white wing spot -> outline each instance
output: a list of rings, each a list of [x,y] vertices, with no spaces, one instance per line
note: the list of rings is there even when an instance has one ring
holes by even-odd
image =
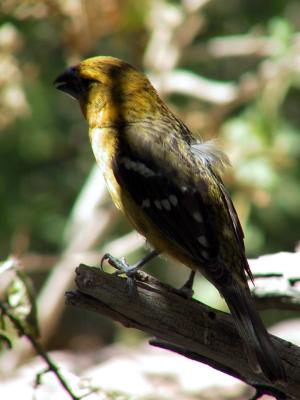
[[[193,216],[196,221],[200,223],[204,222],[203,221],[203,218],[201,214],[199,212],[195,212],[194,214],[193,212]]]
[[[197,239],[199,243],[203,246],[208,247],[209,245],[207,240],[205,236],[203,235],[202,235],[197,238]]]
[[[139,173],[143,176],[147,178],[148,177],[152,177],[156,175],[152,170],[147,167],[147,166],[140,162],[135,162],[126,157],[125,156],[122,160],[124,164],[126,169],[131,170],[132,170]]]
[[[154,203],[156,207],[160,210],[162,209],[162,206],[160,201],[159,200],[155,200]]]
[[[135,171],[138,172],[145,177],[150,177],[155,175],[155,173],[143,164],[141,163],[135,163]]]
[[[171,209],[171,206],[169,201],[167,199],[163,199],[161,202],[164,208],[168,211],[172,210]]]
[[[202,253],[201,254],[203,258],[209,260],[210,257],[209,256],[208,252],[204,250],[200,252]]]
[[[170,202],[176,207],[178,203],[178,200],[176,196],[174,195],[170,195],[169,198]]]
[[[131,161],[129,159],[125,158],[124,160],[125,168],[129,170],[132,168]]]
[[[144,199],[142,203],[142,207],[145,208],[149,208],[150,206],[150,200],[148,199]]]

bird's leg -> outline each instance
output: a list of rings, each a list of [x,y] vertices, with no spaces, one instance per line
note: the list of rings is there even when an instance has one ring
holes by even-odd
[[[127,277],[127,282],[129,294],[133,295],[134,289],[134,282],[135,276],[140,269],[148,262],[160,254],[156,250],[152,250],[148,255],[144,257],[131,267],[128,263],[125,258],[118,259],[109,254],[104,255],[101,261],[101,268],[104,261],[107,260],[109,264],[117,269],[116,274],[119,275],[124,273]]]
[[[191,270],[189,277],[183,286],[179,289],[178,290],[179,294],[180,294],[189,299],[191,299],[194,293],[193,288],[194,280],[196,272],[196,271]]]
[[[117,269],[116,275],[125,274],[127,277],[127,282],[129,289],[129,293],[133,292],[135,276],[140,269],[148,262],[160,254],[156,250],[152,250],[152,251],[132,266],[128,264],[125,258],[118,259],[114,257],[108,253],[104,255],[101,261],[101,267],[102,269],[103,262],[107,260],[109,264]]]

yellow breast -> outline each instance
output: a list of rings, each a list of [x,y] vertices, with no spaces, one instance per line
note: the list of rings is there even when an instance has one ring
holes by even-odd
[[[89,133],[90,139],[94,155],[104,177],[109,192],[115,204],[119,209],[123,210],[121,200],[121,189],[113,173],[112,164],[115,154],[117,138],[117,132],[115,128],[102,127],[104,128],[90,128]]]
[[[124,213],[135,228],[138,231],[143,235],[147,237],[147,233],[149,230],[149,223],[144,215],[142,209],[139,209],[127,191],[125,187],[121,187],[116,179],[113,171],[112,164],[116,155],[118,132],[116,128],[108,127],[104,127],[102,128],[90,128],[89,133],[90,138],[94,155],[104,177],[109,192],[115,205]]]

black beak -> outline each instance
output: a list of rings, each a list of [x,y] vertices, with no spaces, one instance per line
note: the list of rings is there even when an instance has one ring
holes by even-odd
[[[83,86],[80,77],[78,77],[77,72],[77,67],[72,67],[67,69],[64,73],[57,77],[55,81],[52,83],[55,85],[56,89],[60,90],[66,93],[72,97],[73,98],[79,100],[80,97],[83,93]]]

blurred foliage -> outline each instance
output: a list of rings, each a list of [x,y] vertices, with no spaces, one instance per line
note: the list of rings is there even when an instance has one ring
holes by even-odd
[[[27,1],[2,1],[0,7],[0,51],[1,55],[0,108],[0,168],[4,173],[0,176],[1,209],[0,253],[2,257],[10,252],[21,254],[29,249],[44,253],[60,251],[63,231],[70,210],[75,199],[93,162],[86,134],[86,128],[77,106],[58,94],[52,85],[53,80],[68,64],[73,63],[90,54],[105,53],[127,58],[135,58],[129,54],[138,51],[139,42],[126,51],[123,45],[123,35],[125,31],[128,41],[133,43],[131,36],[143,28],[139,2],[129,2],[121,6],[118,1],[88,1],[84,3],[77,1],[47,1],[43,2]],[[134,3],[134,15],[129,13],[130,3]]]
[[[39,336],[39,331],[37,317],[37,313],[34,290],[31,280],[20,270],[17,259],[10,258],[0,264],[0,275],[3,289],[5,283],[4,295],[0,302],[1,313],[0,314],[0,349],[3,344],[13,347],[11,341],[13,336],[11,332],[16,331],[20,337],[23,333],[19,331],[18,327],[13,325],[10,320],[5,314],[4,309],[12,310],[13,318],[17,320],[22,328],[31,335],[36,338]]]
[[[180,94],[163,94],[166,100],[180,117],[194,130],[200,132],[206,138],[218,136],[233,165],[225,177],[245,229],[248,256],[285,250],[294,250],[300,237],[300,112],[300,66],[299,51],[300,5],[297,0],[268,0],[264,2],[244,0],[210,1],[190,18],[190,29],[180,30],[180,21],[184,19],[183,7],[191,9],[197,0],[174,1],[106,0],[47,0],[38,2],[27,0],[2,0],[0,4],[0,169],[0,205],[1,213],[0,236],[0,258],[4,259],[10,253],[21,256],[29,252],[58,255],[64,248],[63,233],[73,204],[94,162],[86,132],[87,128],[77,105],[54,90],[52,82],[65,67],[91,55],[110,55],[125,59],[136,66],[152,72],[145,54],[155,30],[154,22],[164,35],[164,24],[179,23],[177,39],[180,44],[178,52],[163,55],[165,61],[178,57],[177,67],[182,70],[195,73],[214,81],[234,83],[238,98],[221,106]],[[254,51],[242,45],[249,38],[254,42]],[[121,223],[119,231],[126,232],[130,227]],[[169,12],[164,14],[160,12],[162,6]],[[117,237],[119,232],[113,232],[111,237]]]

